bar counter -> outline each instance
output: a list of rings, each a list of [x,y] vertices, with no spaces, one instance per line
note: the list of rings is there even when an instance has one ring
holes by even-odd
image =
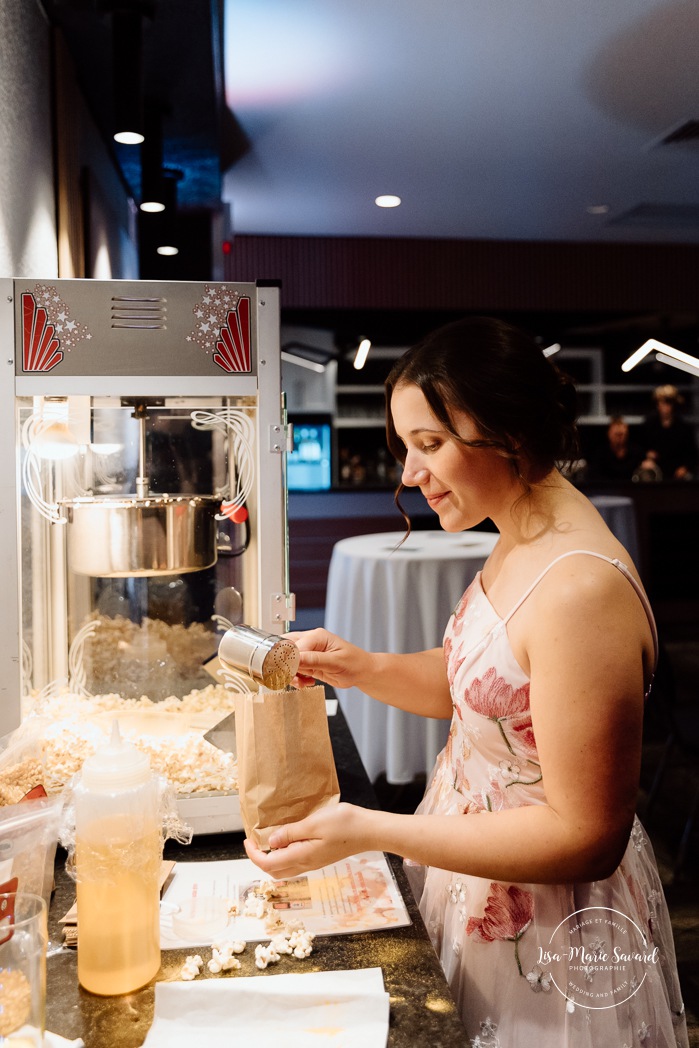
[[[465,1031],[404,874],[400,859],[388,857],[412,921],[409,926],[395,929],[316,938],[312,955],[302,963],[285,956],[269,970],[257,970],[251,943],[240,957],[242,968],[237,974],[210,975],[205,967],[199,978],[273,977],[286,971],[303,972],[381,967],[386,990],[390,995],[389,1047],[410,1048],[429,1044],[430,1048],[456,1048],[467,1043]],[[47,964],[46,1029],[69,1039],[82,1037],[86,1048],[140,1048],[153,1020],[154,982],[129,995],[104,998],[85,992],[77,982],[77,953],[71,949],[54,950],[63,941],[60,920],[75,900],[75,885],[65,872],[65,853],[59,848],[55,872],[56,885],[49,913],[49,956]],[[376,798],[340,709],[329,721],[342,799],[376,809]],[[245,858],[242,832],[195,837],[188,847],[166,842],[165,858],[183,862]],[[176,980],[187,954],[199,952],[195,947],[163,951],[161,968],[155,981]]]

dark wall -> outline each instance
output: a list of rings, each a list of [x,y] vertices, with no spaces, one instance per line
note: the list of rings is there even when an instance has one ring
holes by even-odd
[[[284,308],[345,309],[531,311],[608,311],[614,313],[659,310],[697,310],[697,274],[699,270],[699,245],[583,244],[409,239],[242,236],[236,236],[225,260],[227,280],[281,279]]]

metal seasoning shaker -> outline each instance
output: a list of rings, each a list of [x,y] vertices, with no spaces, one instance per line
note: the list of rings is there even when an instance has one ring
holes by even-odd
[[[257,682],[273,690],[280,690],[289,685],[297,672],[300,658],[298,649],[293,643],[275,634],[267,634],[245,624],[238,624],[229,629],[224,635],[220,643],[218,652],[221,663],[247,675]]]

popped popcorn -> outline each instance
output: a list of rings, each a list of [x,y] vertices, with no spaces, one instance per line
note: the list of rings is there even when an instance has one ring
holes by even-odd
[[[187,955],[180,974],[181,980],[190,981],[194,979],[200,974],[203,963],[202,956],[198,955]]]
[[[243,911],[243,915],[247,917],[254,917],[258,919],[264,919],[268,912],[268,906],[264,899],[259,898],[257,895],[253,894],[246,899]]]
[[[0,771],[0,805],[10,805],[18,803],[26,794],[36,786],[43,783],[44,771],[41,762],[35,758],[28,758]]]
[[[193,622],[187,626],[179,623],[169,623],[157,618],[145,617],[139,625],[122,615],[109,616],[95,612],[87,616],[86,621],[94,621],[98,627],[95,632],[86,638],[83,651],[84,667],[91,690],[99,690],[113,680],[118,679],[125,648],[144,637],[151,643],[164,642],[167,654],[174,663],[177,675],[183,683],[200,675],[203,662],[216,653],[218,637],[209,624]]]
[[[298,959],[304,959],[312,954],[314,935],[301,926],[286,934],[275,936],[267,945],[259,944],[255,949],[255,963],[258,968],[263,969],[279,960],[281,955],[291,955]]]
[[[293,954],[296,958],[301,959],[310,956],[313,947],[314,935],[304,930],[294,930],[289,938],[289,946],[293,949]]]
[[[235,755],[221,751],[203,738],[205,727],[194,727],[191,722],[199,715],[215,713],[221,719],[234,710],[234,695],[219,685],[212,684],[200,690],[194,690],[182,698],[171,697],[155,703],[145,696],[139,699],[124,699],[117,694],[98,695],[87,697],[66,691],[38,699],[30,712],[44,719],[42,753],[45,771],[44,784],[49,794],[58,792],[82,767],[83,761],[103,745],[111,727],[110,713],[125,716],[135,713],[158,711],[181,718],[182,728],[179,733],[149,734],[147,721],[131,741],[149,756],[153,770],[165,776],[180,796],[195,793],[237,790],[237,760]]]
[[[279,955],[288,955],[292,954],[293,950],[287,937],[283,935],[278,935],[272,939],[270,944]]]
[[[257,968],[262,970],[279,961],[282,955],[292,956],[298,959],[305,959],[312,953],[314,937],[300,922],[293,922],[295,926],[291,929],[287,927],[284,934],[276,935],[267,943],[259,943],[255,948],[255,963]],[[237,956],[245,951],[247,943],[242,940],[218,940],[211,944],[211,957],[206,965],[209,972],[214,976],[223,972],[240,970],[242,966]],[[180,973],[180,979],[188,981],[195,979],[201,972],[204,962],[199,954],[187,956]]]
[[[218,974],[222,971],[241,968],[241,963],[236,957],[230,957],[223,960],[217,957],[212,957],[212,958],[207,965],[209,972],[213,974]]]
[[[258,883],[258,884],[255,890],[256,895],[263,898],[268,901],[280,897],[281,893],[279,888],[276,882],[269,880]]]
[[[246,947],[246,942],[243,940],[235,940],[224,944],[225,948],[229,948],[232,953],[237,954],[243,953]]]
[[[271,941],[268,945],[260,944],[255,948],[255,962],[258,969],[265,969],[271,963],[275,963],[280,959],[280,955],[274,947]]]
[[[265,917],[265,931],[272,937],[285,931],[287,926],[274,910],[268,910]]]
[[[209,971],[213,974],[217,974],[223,971],[233,970],[241,968],[241,963],[234,954],[241,953],[245,948],[245,943],[235,942],[220,942],[212,944],[212,957],[207,966]]]

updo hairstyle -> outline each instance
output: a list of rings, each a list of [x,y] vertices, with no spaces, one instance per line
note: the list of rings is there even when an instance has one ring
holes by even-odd
[[[408,384],[417,386],[422,392],[433,414],[458,441],[453,414],[460,411],[470,415],[483,439],[483,446],[496,447],[510,460],[515,475],[529,488],[527,477],[547,474],[555,465],[569,463],[578,457],[577,400],[574,383],[546,357],[535,340],[524,332],[498,319],[473,316],[451,323],[433,332],[398,359],[385,382],[387,442],[392,453],[401,463],[405,463],[406,449],[396,434],[391,412],[391,399],[395,388]]]

